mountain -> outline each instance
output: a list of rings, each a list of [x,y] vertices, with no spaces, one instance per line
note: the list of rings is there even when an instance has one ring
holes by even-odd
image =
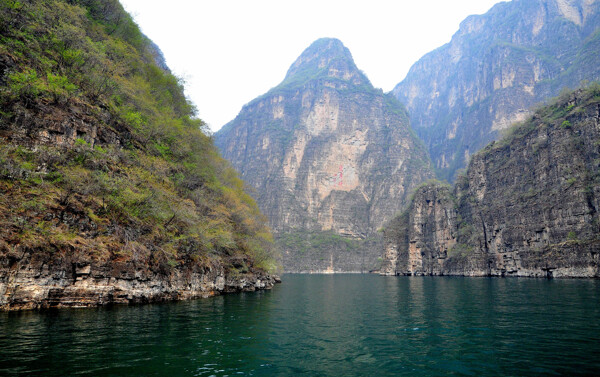
[[[253,199],[243,190],[244,184],[226,161],[221,158],[191,104],[186,100],[180,81],[170,73],[158,48],[144,36],[117,0],[0,1],[0,197],[0,308],[5,310],[160,301],[209,296],[224,292],[269,288],[275,281],[272,236]]]
[[[600,277],[600,240],[599,236],[600,174],[600,86],[596,84],[587,89],[565,94],[549,106],[539,109],[522,124],[516,125],[508,136],[497,142],[493,142],[472,157],[466,173],[459,176],[454,187],[433,182],[424,185],[417,190],[407,211],[390,222],[385,231],[386,246],[382,274],[425,275],[514,276],[549,277]]]
[[[426,144],[440,179],[454,180],[457,170],[465,167],[471,155],[499,136],[500,132],[516,121],[522,121],[530,115],[533,106],[559,94],[564,87],[574,89],[580,86],[582,80],[597,81],[600,77],[600,2],[593,0],[515,0],[496,4],[487,14],[469,17],[462,22],[459,30],[447,44],[429,53],[413,65],[405,79],[391,91],[408,109],[413,127]]]
[[[425,148],[410,128],[405,109],[394,97],[374,88],[366,77],[356,66],[349,51],[338,39],[318,39],[302,53],[289,69],[282,83],[243,107],[238,116],[215,134],[215,143],[224,155],[254,189],[257,202],[284,249],[284,268],[289,271],[340,270],[362,270],[373,267],[378,255],[373,248],[360,241],[376,235],[376,230],[404,206],[412,189],[433,175]],[[294,240],[306,242],[300,249]]]

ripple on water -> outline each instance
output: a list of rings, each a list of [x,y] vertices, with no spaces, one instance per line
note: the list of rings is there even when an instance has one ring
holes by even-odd
[[[226,375],[269,376],[292,375],[356,376],[371,375],[553,375],[600,374],[600,320],[600,282],[587,280],[485,279],[453,278],[389,278],[367,275],[287,275],[283,284],[268,292],[223,296],[188,302],[154,305],[36,313],[0,314],[0,375],[31,375],[60,376],[67,375],[222,376]]]

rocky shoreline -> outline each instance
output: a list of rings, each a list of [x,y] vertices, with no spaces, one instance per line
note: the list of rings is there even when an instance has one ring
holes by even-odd
[[[57,262],[32,259],[30,255],[11,265],[9,256],[0,261],[0,311],[11,311],[74,307],[94,307],[115,304],[137,304],[206,298],[224,293],[243,292],[270,289],[277,283],[281,282],[280,277],[259,271],[243,273],[228,273],[222,266],[189,268],[185,267],[172,269],[168,273],[146,269],[130,261],[121,263],[117,261],[101,263],[78,262],[72,259],[59,257]]]

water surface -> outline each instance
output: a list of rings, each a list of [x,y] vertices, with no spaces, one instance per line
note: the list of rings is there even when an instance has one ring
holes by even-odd
[[[600,375],[600,280],[556,280],[430,277],[383,277],[371,275],[284,275],[284,282],[271,291],[230,295],[187,302],[140,306],[16,313],[0,313],[0,375],[33,375],[56,376],[78,375],[101,376],[135,375],[152,376],[233,376],[237,375],[276,376],[306,375],[315,376],[458,375]]]

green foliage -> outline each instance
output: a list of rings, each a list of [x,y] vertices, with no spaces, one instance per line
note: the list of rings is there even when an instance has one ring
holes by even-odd
[[[136,130],[140,130],[146,123],[143,118],[141,114],[141,113],[134,111],[125,111],[123,118],[126,123],[130,125]]]
[[[600,83],[592,82],[586,87],[574,92],[567,89],[563,90],[559,96],[551,100],[549,104],[536,110],[533,116],[523,122],[515,124],[503,132],[503,137],[497,142],[491,144],[477,153],[485,153],[491,149],[503,148],[511,145],[517,139],[525,136],[538,129],[545,127],[559,127],[562,129],[572,129],[571,120],[567,119],[584,111],[585,104],[594,101],[600,101]]]
[[[48,90],[52,96],[55,102],[63,101],[68,99],[74,94],[77,89],[77,86],[69,82],[68,78],[64,76],[47,73]]]
[[[473,253],[474,250],[472,246],[468,244],[460,243],[458,243],[454,245],[448,250],[448,257],[453,258],[464,258]]]
[[[242,260],[250,268],[276,269],[272,236],[255,202],[245,191],[245,185],[226,161],[220,157],[194,107],[185,97],[182,80],[155,65],[152,45],[117,0],[55,0],[19,1],[0,0],[0,61],[9,64],[0,74],[0,105],[2,122],[10,127],[32,127],[49,117],[76,119],[75,123],[92,124],[105,133],[117,135],[118,144],[100,144],[91,134],[77,136],[69,147],[41,146],[26,148],[0,141],[0,209],[10,207],[11,202],[36,202],[22,207],[22,213],[1,210],[0,227],[7,229],[26,218],[33,228],[19,232],[18,242],[32,246],[44,244],[36,225],[48,231],[50,241],[64,246],[78,240],[77,246],[98,257],[149,255],[168,270],[191,262],[207,266],[218,260],[227,267],[230,259]],[[83,239],[79,228],[60,221],[68,212],[72,218],[84,215],[94,224],[94,236]],[[53,212],[53,222],[42,224],[35,208]]]
[[[451,199],[452,186],[448,183],[434,178],[421,183],[415,187],[412,191],[409,196],[409,202],[411,203],[414,201],[415,195],[419,192],[429,189],[438,189],[438,192],[441,196],[442,194]]]
[[[30,100],[35,98],[45,91],[45,86],[38,76],[37,72],[32,69],[27,69],[22,72],[15,72],[8,75],[8,88],[17,98],[30,99]]]
[[[577,178],[576,177],[572,177],[570,178],[569,178],[565,181],[568,186],[570,186],[576,183],[577,182]]]
[[[364,242],[364,240],[354,239],[344,237],[336,233],[329,231],[318,232],[302,231],[291,231],[280,235],[276,243],[283,249],[293,250],[293,255],[314,254],[320,254],[327,250],[334,249],[338,249],[344,251],[352,251],[359,250]]]

